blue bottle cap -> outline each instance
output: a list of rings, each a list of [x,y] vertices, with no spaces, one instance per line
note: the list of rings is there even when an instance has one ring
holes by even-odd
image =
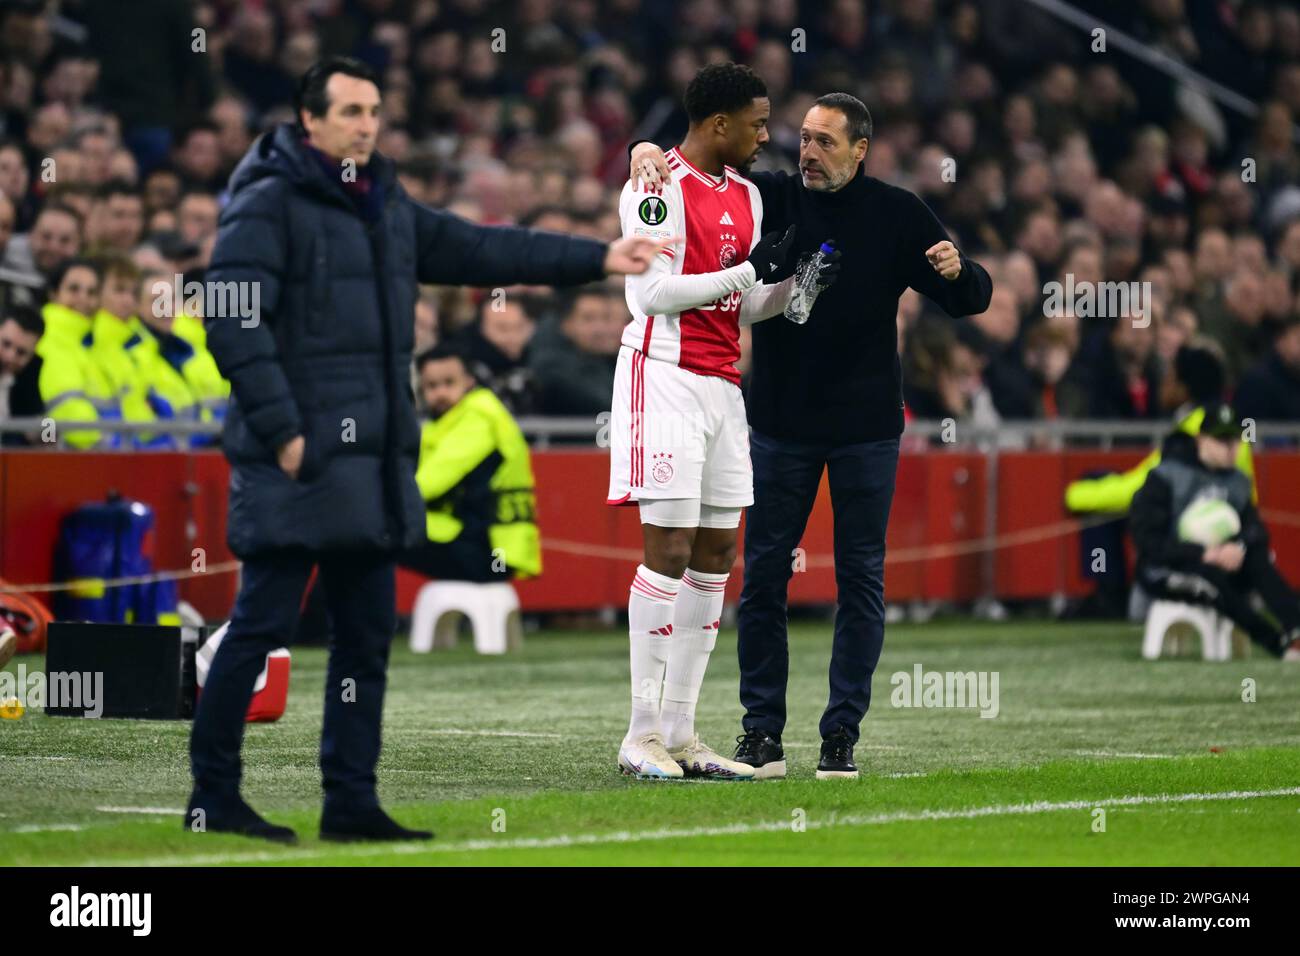
[[[834,252],[834,248],[827,242],[823,242],[820,246],[820,251],[825,254],[829,254]]]

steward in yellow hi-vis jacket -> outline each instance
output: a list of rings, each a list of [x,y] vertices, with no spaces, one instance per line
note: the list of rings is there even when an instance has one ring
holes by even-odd
[[[119,436],[112,433],[83,429],[66,431],[57,423],[69,421],[101,421],[121,418],[120,402],[107,377],[95,361],[90,351],[93,315],[97,308],[99,295],[99,275],[95,266],[85,259],[71,259],[59,266],[51,278],[53,297],[42,309],[45,330],[35,349],[42,359],[39,386],[46,416],[56,422],[58,439],[76,448],[117,447]]]
[[[489,389],[477,385],[459,354],[448,346],[437,346],[417,359],[421,395],[433,419],[423,424],[416,482],[426,503],[427,543],[402,555],[400,563],[429,577],[479,582],[537,576],[541,571],[541,546],[535,518],[535,488],[527,443],[509,411]]]

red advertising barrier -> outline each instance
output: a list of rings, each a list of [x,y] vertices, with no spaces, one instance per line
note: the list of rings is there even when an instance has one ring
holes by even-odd
[[[1128,468],[1140,458],[1140,452],[1017,452],[1000,454],[990,490],[991,461],[978,452],[939,450],[902,455],[888,537],[885,593],[890,600],[929,599],[971,600],[984,594],[991,578],[994,593],[1003,600],[1086,594],[1088,586],[1081,574],[1079,537],[1062,505],[1065,483],[1092,470]],[[146,502],[156,510],[155,563],[159,569],[186,570],[233,561],[224,541],[228,468],[220,452],[84,453],[6,449],[0,452],[0,576],[16,586],[50,581],[60,518],[83,502],[102,500],[111,490]],[[641,543],[637,509],[604,505],[608,458],[599,450],[547,450],[534,452],[545,574],[517,585],[523,607],[529,611],[594,609],[625,606],[632,569],[639,560]],[[1279,566],[1289,580],[1300,582],[1300,452],[1263,452],[1256,457],[1262,509],[1278,518],[1269,522]],[[791,604],[834,603],[833,516],[828,487],[824,479],[798,554],[792,554]],[[237,575],[212,571],[181,580],[180,593],[211,620],[227,617],[237,589]],[[422,579],[412,573],[399,573],[399,609],[407,614]],[[742,579],[739,567],[728,584],[728,600],[736,600]],[[988,527],[990,506],[996,516],[996,527]]]

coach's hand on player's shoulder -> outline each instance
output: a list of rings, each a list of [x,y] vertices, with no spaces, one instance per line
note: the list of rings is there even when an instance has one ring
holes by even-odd
[[[289,477],[296,480],[302,465],[305,447],[305,438],[299,434],[279,447],[277,454],[277,462],[282,471]]]
[[[623,238],[613,242],[608,246],[604,264],[606,274],[624,274],[639,275],[647,270],[655,255],[685,241],[683,237],[678,236],[663,240],[640,237]]]
[[[747,259],[754,267],[759,281],[766,281],[782,270],[788,257],[796,232],[796,227],[792,225],[782,234],[775,231],[765,234],[753,248]]]
[[[952,281],[958,278],[961,272],[961,260],[959,251],[951,241],[945,240],[932,246],[926,251],[926,255],[935,271],[948,281]]]
[[[671,173],[667,165],[664,152],[653,143],[647,141],[636,144],[631,153],[629,177],[635,191],[643,188],[647,191],[661,192],[663,187],[671,178]]]

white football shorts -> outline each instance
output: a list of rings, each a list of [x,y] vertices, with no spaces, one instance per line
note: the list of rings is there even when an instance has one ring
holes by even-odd
[[[607,504],[623,504],[644,500],[681,498],[698,499],[702,504],[730,508],[743,508],[753,504],[753,478],[747,422],[741,389],[724,377],[698,374],[623,345],[618,356],[609,426],[610,476]]]

